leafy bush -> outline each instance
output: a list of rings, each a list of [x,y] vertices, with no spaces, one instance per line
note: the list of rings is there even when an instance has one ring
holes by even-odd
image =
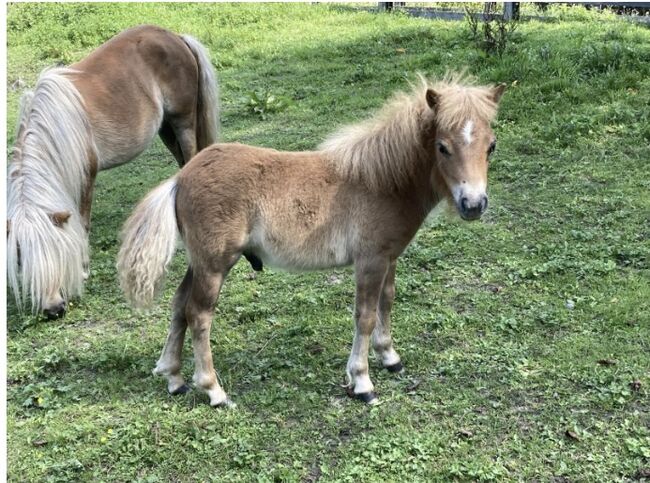
[[[465,6],[465,17],[470,29],[471,34],[473,39],[477,41],[484,52],[488,54],[496,54],[499,58],[502,57],[512,39],[514,33],[518,26],[518,19],[505,19],[504,15],[497,12],[497,7],[495,2],[485,2],[481,20],[469,6]],[[481,29],[478,25],[482,22]]]
[[[251,91],[243,100],[248,111],[252,114],[259,115],[262,119],[266,119],[266,115],[270,113],[275,113],[283,111],[294,104],[293,100],[285,96],[280,96],[269,93],[265,91],[261,92]]]

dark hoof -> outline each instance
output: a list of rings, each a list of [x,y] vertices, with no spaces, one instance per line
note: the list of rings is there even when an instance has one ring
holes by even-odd
[[[391,373],[399,373],[403,371],[404,369],[403,363],[399,362],[388,366],[385,366],[385,369],[389,371]]]
[[[354,394],[354,397],[367,404],[372,405],[378,403],[378,399],[376,393],[374,392],[364,392],[366,393],[362,393]]]
[[[169,393],[172,395],[180,395],[188,393],[191,389],[187,384],[183,384],[183,385],[171,392]]]

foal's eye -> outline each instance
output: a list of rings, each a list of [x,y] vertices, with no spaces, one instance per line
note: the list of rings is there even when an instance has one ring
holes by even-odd
[[[488,149],[488,156],[492,155],[495,150],[496,146],[496,141],[495,141],[491,143]]]
[[[446,156],[448,156],[451,154],[447,148],[446,146],[441,143],[438,143],[438,149],[440,153]]]

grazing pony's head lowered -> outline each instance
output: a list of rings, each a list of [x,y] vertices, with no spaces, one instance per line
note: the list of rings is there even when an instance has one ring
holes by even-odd
[[[400,93],[374,117],[368,121],[341,129],[322,144],[321,149],[330,156],[338,170],[343,176],[362,182],[372,191],[409,191],[424,173],[430,173],[430,184],[433,203],[446,198],[455,206],[462,219],[471,220],[479,218],[487,207],[487,176],[488,158],[495,149],[496,141],[491,125],[496,115],[499,101],[506,86],[476,86],[472,79],[461,75],[448,75],[443,80],[431,82],[422,77],[420,83],[408,94]]]
[[[43,310],[48,317],[57,317],[65,313],[67,298],[81,294],[84,277],[84,265],[88,262],[87,234],[78,210],[82,188],[88,175],[86,161],[96,149],[81,97],[66,75],[74,71],[67,69],[51,69],[41,76],[34,92],[23,96],[14,152],[8,166],[7,187],[7,266],[8,284],[12,289],[20,308],[30,299],[32,311]]]

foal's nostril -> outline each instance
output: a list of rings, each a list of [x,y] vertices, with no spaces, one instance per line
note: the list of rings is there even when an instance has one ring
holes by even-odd
[[[461,207],[462,211],[466,212],[469,210],[468,201],[467,197],[463,197],[461,200]]]
[[[481,200],[481,213],[485,212],[488,206],[488,198],[487,196],[483,196]]]

